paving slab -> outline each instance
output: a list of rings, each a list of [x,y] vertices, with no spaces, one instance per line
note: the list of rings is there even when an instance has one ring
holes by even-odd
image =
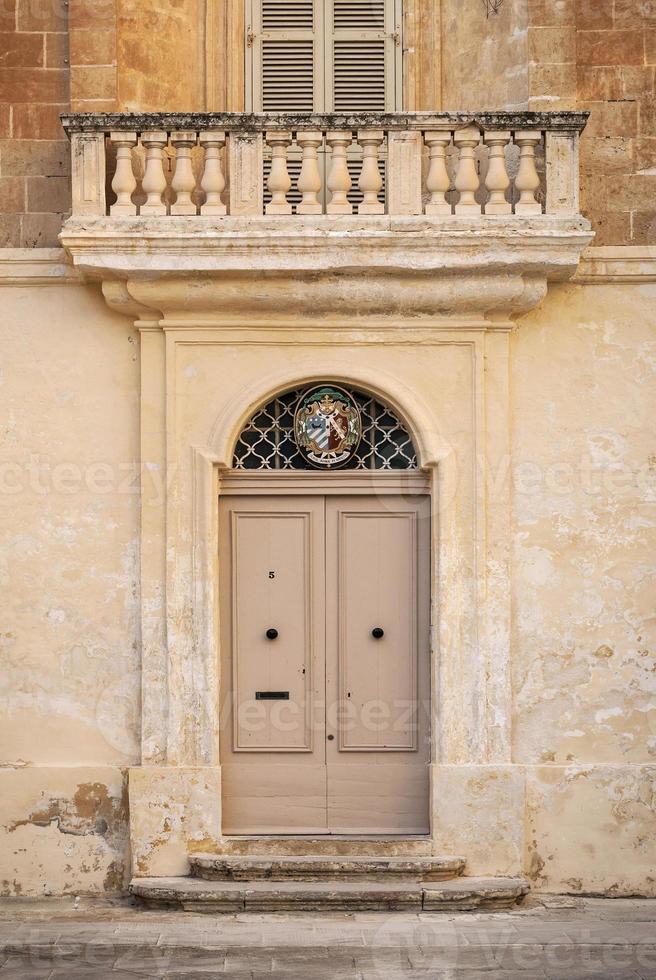
[[[474,971],[470,970],[456,971],[449,969],[444,970],[431,968],[426,970],[414,969],[384,974],[380,972],[362,972],[362,980],[546,980],[546,974],[540,970],[528,972],[524,971],[516,971],[496,970],[492,973],[488,971]]]
[[[49,977],[52,972],[52,963],[46,965],[33,963],[19,955],[10,955],[5,961],[0,970],[0,977],[4,980],[7,978],[32,978]]]
[[[62,902],[0,903],[0,980],[59,980],[120,980],[124,977],[204,978],[312,980],[583,980],[656,980],[656,901],[625,900],[605,901],[555,897],[517,912],[428,914],[420,912],[346,913],[313,914],[304,912],[210,915],[185,912],[149,912],[131,905]]]

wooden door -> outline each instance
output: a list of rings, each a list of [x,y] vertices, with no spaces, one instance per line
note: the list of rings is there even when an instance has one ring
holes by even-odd
[[[225,497],[220,508],[221,664],[221,737],[223,828],[227,833],[326,833],[325,750],[325,623],[322,604],[325,591],[324,526],[324,502],[322,497]]]
[[[221,746],[224,832],[245,834],[428,833],[429,639],[429,509],[427,497],[314,495],[224,497],[220,505],[221,677]]]
[[[429,632],[429,498],[406,499],[397,496],[328,498],[326,506],[326,560],[327,818],[330,832],[427,833],[429,829],[428,778],[430,715]]]

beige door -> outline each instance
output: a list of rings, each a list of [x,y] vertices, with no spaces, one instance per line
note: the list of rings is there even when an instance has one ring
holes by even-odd
[[[398,496],[312,496],[225,496],[220,503],[221,680],[221,745],[224,833],[427,833],[428,829],[429,658],[428,654],[429,510],[427,497],[405,499]]]

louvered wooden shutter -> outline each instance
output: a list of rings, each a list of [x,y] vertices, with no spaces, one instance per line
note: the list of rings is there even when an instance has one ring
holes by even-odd
[[[268,112],[310,112],[321,109],[324,100],[323,83],[323,0],[253,0],[253,110]]]
[[[400,0],[251,0],[252,62],[252,97],[247,99],[247,105],[254,111],[324,112],[393,111],[401,109]]]
[[[398,108],[396,98],[396,53],[397,29],[394,0],[326,0],[327,7],[326,30],[326,111],[345,112],[378,111],[393,111]]]

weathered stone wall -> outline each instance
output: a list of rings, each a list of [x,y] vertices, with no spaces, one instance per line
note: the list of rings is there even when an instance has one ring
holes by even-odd
[[[653,420],[656,415],[656,337],[648,311],[656,302],[656,286],[581,286],[553,286],[547,302],[519,326],[513,339],[513,483],[515,518],[513,579],[515,600],[515,762],[583,765],[592,761],[616,764],[656,762],[656,720],[653,636],[654,582],[656,578],[656,460],[654,456]]]
[[[122,111],[161,111],[163,104],[183,110],[200,111],[205,109],[205,0],[150,0],[146,3],[141,0],[117,0],[118,107]]]
[[[442,107],[446,110],[507,109],[527,109],[529,96],[528,77],[528,9],[526,3],[505,2],[497,14],[486,18],[483,3],[464,4],[459,0],[442,0]]]
[[[70,0],[70,17],[71,108],[75,111],[113,111],[116,107],[118,75],[117,60],[117,0]]]
[[[653,595],[656,480],[650,422],[653,417],[655,342],[649,326],[656,285],[554,285],[542,306],[518,322],[511,344],[512,456],[490,479],[512,481],[513,516],[512,757],[508,764],[438,766],[436,771],[435,808],[440,847],[467,854],[470,873],[528,873],[536,887],[546,890],[653,893],[656,720],[653,707],[654,649]],[[2,434],[3,587],[0,794],[0,884],[4,892],[29,894],[119,891],[128,876],[127,768],[139,763],[140,657],[138,571],[138,347],[128,319],[109,313],[97,286],[28,284],[1,288],[5,328],[3,390],[6,422]]]
[[[0,5],[0,247],[39,247],[56,245],[63,217],[70,210],[70,150],[59,122],[59,113],[67,109],[69,100],[68,39],[67,4],[62,0],[4,0]]]
[[[416,1],[405,20],[411,50],[406,52],[406,95],[409,105],[431,108],[449,109],[542,108],[586,108],[592,111],[581,152],[583,212],[593,221],[598,244],[644,244],[656,241],[656,3],[652,0],[506,0],[497,14],[486,18],[482,2],[464,5],[458,0],[435,0],[441,11],[428,17],[425,2]],[[0,246],[53,246],[70,201],[68,152],[57,117],[70,104],[75,111],[241,109],[229,80],[219,79],[226,59],[208,35],[208,28],[231,38],[239,18],[233,16],[228,30],[215,0],[70,0],[4,0],[0,9]],[[227,61],[243,88],[243,47],[231,43]],[[424,43],[427,34],[434,38],[431,49]],[[230,99],[230,105],[217,105],[217,98]]]
[[[656,4],[651,0],[579,0],[576,11],[577,95],[580,105],[593,113],[582,143],[582,192],[583,212],[590,218],[597,233],[597,244],[650,244],[656,240]]]
[[[633,883],[653,892],[656,830],[653,802],[656,791],[656,635],[654,617],[654,583],[656,579],[656,466],[652,424],[656,413],[656,337],[653,328],[655,285],[552,286],[547,301],[517,326],[512,345],[513,563],[513,761],[526,769],[526,868],[538,886],[552,890],[630,891]]]
[[[656,6],[653,0],[528,0],[518,3],[505,2],[498,14],[486,19],[478,3],[466,7],[455,0],[443,0],[443,109],[487,108],[586,109],[592,112],[581,145],[582,209],[597,233],[596,244],[648,244],[656,241]]]
[[[529,34],[530,72],[530,108],[587,108],[592,115],[581,140],[582,210],[592,222],[597,234],[596,244],[647,244],[656,241],[656,3],[648,0],[561,0],[555,3],[532,0]]]
[[[27,284],[2,287],[3,341],[1,461],[0,472],[3,610],[0,699],[0,889],[5,892],[96,891],[121,889],[128,871],[125,768],[139,760],[139,627],[138,530],[138,341],[127,320],[109,312],[96,286]]]

